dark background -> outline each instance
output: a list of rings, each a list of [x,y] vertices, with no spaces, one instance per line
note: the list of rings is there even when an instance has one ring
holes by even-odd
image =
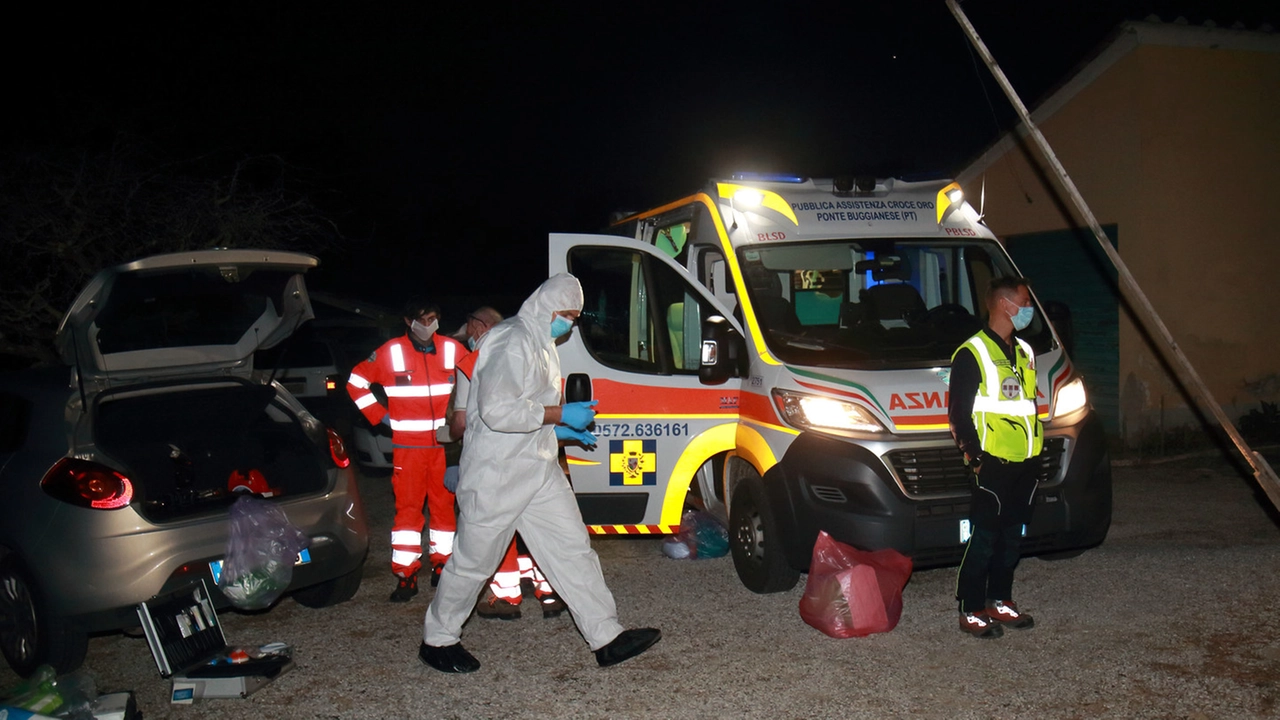
[[[444,3],[170,4],[146,9],[57,5],[6,11],[6,148],[106,144],[120,132],[139,135],[177,155],[275,153],[315,173],[318,202],[349,239],[344,252],[326,253],[312,287],[397,305],[409,294],[426,294],[445,305],[448,330],[477,299],[490,299],[508,313],[546,274],[545,234],[552,231],[589,232],[603,228],[611,211],[643,209],[694,192],[709,178],[743,170],[789,172],[802,175],[955,173],[1015,122],[1012,110],[942,0],[847,1],[803,3]],[[1033,107],[1124,20],[1149,16],[1255,29],[1278,16],[1273,4],[1247,2],[967,0],[963,8],[1027,104]]]

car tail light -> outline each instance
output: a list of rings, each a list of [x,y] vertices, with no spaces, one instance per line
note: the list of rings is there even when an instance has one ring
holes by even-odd
[[[63,458],[52,467],[41,480],[41,487],[48,494],[57,499],[77,506],[98,509],[116,509],[128,506],[133,498],[133,485],[125,475],[104,465],[91,461],[74,458]]]
[[[328,436],[330,453],[335,464],[340,468],[345,468],[352,464],[344,442],[338,433],[331,428],[327,428],[326,431]]]
[[[338,387],[338,378],[335,376],[327,376],[325,379],[325,386],[326,392],[334,392]]]

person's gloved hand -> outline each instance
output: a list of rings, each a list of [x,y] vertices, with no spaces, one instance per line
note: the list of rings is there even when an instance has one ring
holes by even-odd
[[[561,423],[576,430],[585,430],[593,421],[596,414],[593,407],[598,404],[598,400],[570,403],[563,405],[561,415]]]
[[[390,427],[391,423],[390,413],[386,413],[381,419],[380,424],[387,427]]]
[[[558,425],[554,427],[557,440],[566,441],[577,441],[588,447],[595,447],[597,443],[596,435],[584,430],[578,430],[562,425]]]

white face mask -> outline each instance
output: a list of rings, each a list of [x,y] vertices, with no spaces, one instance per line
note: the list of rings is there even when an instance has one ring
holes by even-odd
[[[417,320],[412,321],[410,329],[415,338],[422,342],[429,342],[438,328],[438,319],[432,319],[426,326]]]

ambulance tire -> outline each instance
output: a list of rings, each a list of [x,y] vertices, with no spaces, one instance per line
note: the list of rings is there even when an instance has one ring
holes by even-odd
[[[325,608],[345,602],[353,598],[360,586],[363,575],[364,562],[348,573],[334,579],[301,589],[293,593],[294,600],[305,607],[314,608]]]
[[[752,470],[737,483],[732,495],[729,518],[730,547],[736,571],[743,585],[753,592],[763,594],[791,590],[798,581],[800,573],[789,565],[779,539],[778,523],[768,503],[760,476]]]
[[[65,619],[52,616],[46,611],[41,592],[32,575],[16,555],[10,554],[0,560],[0,650],[12,670],[21,677],[30,677],[40,665],[49,664],[60,675],[74,671],[82,665],[87,653],[88,636],[78,625]]]

